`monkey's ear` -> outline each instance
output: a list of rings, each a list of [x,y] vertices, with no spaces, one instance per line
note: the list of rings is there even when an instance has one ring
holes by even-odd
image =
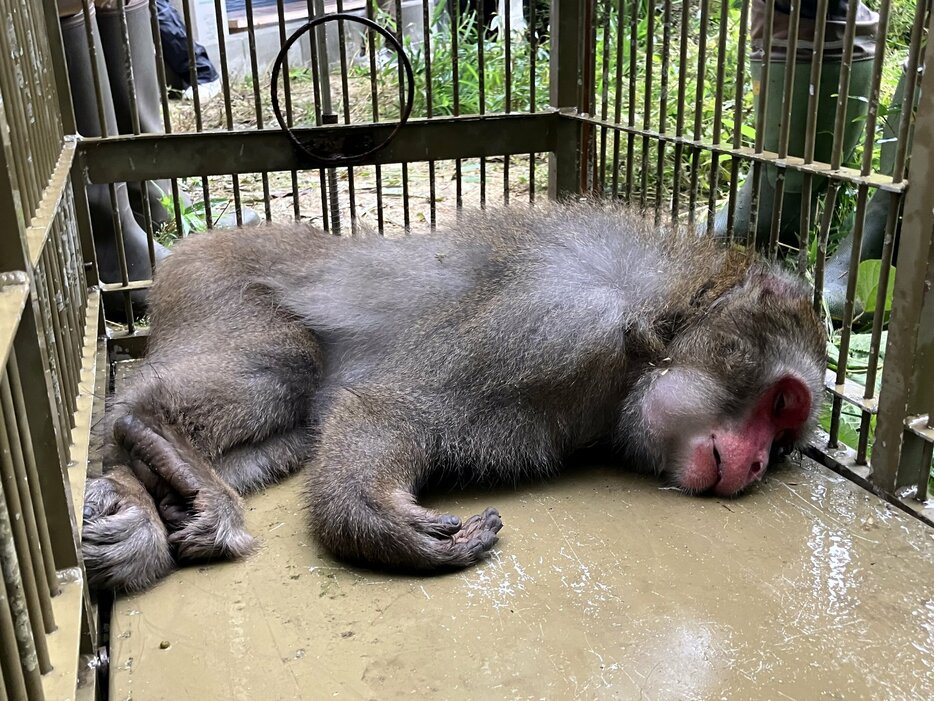
[[[762,265],[753,265],[748,272],[744,286],[751,294],[757,294],[759,298],[774,297],[787,300],[809,299],[810,293],[804,281],[799,277],[793,274],[775,267]]]

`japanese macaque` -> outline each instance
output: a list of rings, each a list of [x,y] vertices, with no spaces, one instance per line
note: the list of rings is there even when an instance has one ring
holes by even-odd
[[[468,518],[429,510],[418,503],[419,490],[442,475],[486,482],[550,475],[579,450],[606,442],[624,466],[649,471],[689,494],[737,495],[762,477],[771,461],[807,440],[819,410],[825,366],[825,336],[806,285],[790,273],[672,225],[657,227],[635,213],[615,206],[581,203],[467,211],[448,230],[396,239],[370,235],[339,237],[298,225],[206,233],[183,240],[158,269],[151,293],[151,333],[147,356],[134,381],[113,402],[103,422],[105,475],[88,484],[82,547],[93,584],[131,590],[146,588],[180,564],[212,558],[239,558],[250,552],[255,540],[244,528],[242,497],[305,467],[311,530],[339,558],[371,566],[427,571],[469,566],[488,554],[503,524],[494,507]]]

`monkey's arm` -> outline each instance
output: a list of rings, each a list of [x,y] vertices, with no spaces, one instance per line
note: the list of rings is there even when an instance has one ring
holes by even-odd
[[[314,529],[321,542],[338,556],[370,564],[421,570],[468,566],[479,560],[495,543],[502,524],[498,512],[491,508],[462,522],[456,515],[435,513],[417,504],[414,491],[431,465],[428,435],[413,422],[411,414],[399,409],[398,399],[382,388],[340,390],[323,419],[318,448],[310,468],[308,497]]]

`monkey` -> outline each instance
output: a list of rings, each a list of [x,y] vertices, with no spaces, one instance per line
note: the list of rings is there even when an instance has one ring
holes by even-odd
[[[151,329],[146,356],[133,382],[111,400],[100,426],[105,474],[87,483],[82,548],[89,579],[96,588],[144,590],[187,562],[248,557],[256,542],[244,526],[244,497],[303,469],[309,528],[329,553],[349,563],[423,573],[455,571],[483,560],[497,542],[504,522],[495,507],[466,518],[428,509],[417,500],[438,476],[482,484],[552,477],[579,451],[606,443],[621,466],[650,474],[689,495],[736,498],[761,480],[769,465],[807,443],[816,424],[825,373],[825,332],[806,281],[773,263],[666,221],[659,224],[622,204],[582,201],[463,210],[452,226],[390,239],[371,232],[339,237],[302,223],[199,234],[183,239],[157,270],[151,293]]]

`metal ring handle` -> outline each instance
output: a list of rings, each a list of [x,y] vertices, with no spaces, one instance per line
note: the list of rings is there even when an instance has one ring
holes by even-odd
[[[346,13],[331,13],[313,19],[294,32],[282,46],[273,65],[271,85],[271,97],[274,114],[281,129],[285,131],[293,145],[317,165],[330,167],[351,164],[361,161],[383,149],[389,144],[399,130],[408,120],[414,104],[414,74],[411,63],[398,39],[389,31],[370,19]],[[315,153],[299,140],[283,118],[278,99],[278,81],[282,65],[291,47],[302,36],[325,22],[344,20],[359,23],[374,30],[383,36],[399,56],[404,68],[408,85],[406,100],[402,110],[400,119],[386,139],[366,151],[356,154],[342,154],[334,156],[326,156]]]

